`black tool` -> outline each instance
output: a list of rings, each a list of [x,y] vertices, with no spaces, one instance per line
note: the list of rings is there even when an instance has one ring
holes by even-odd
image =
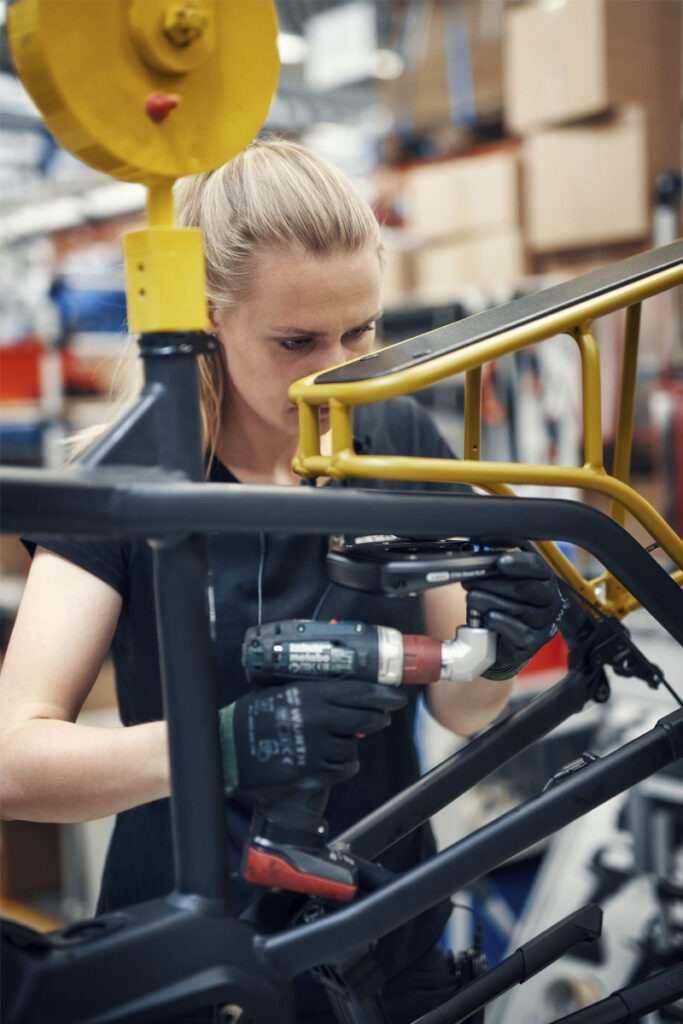
[[[328,575],[333,582],[352,589],[381,594],[390,597],[402,597],[449,583],[469,581],[498,574],[495,563],[504,548],[480,547],[467,540],[433,540],[389,536],[381,538],[357,538],[351,544],[344,543],[331,547],[326,560]]]
[[[250,628],[245,635],[241,657],[247,679],[255,686],[295,679],[345,678],[360,679],[385,685],[426,684],[440,680],[473,681],[496,660],[497,635],[468,617],[468,625],[459,627],[454,640],[445,642],[426,636],[401,634],[397,629],[352,621],[283,620]],[[299,788],[269,803],[259,802],[254,813],[241,867],[245,878],[255,883],[345,901],[352,899],[357,889],[355,861],[341,849],[327,850],[327,825],[323,815],[328,791],[322,788]],[[388,538],[358,544],[331,553],[328,563],[332,579],[348,587],[398,595],[477,576],[496,574],[495,561],[500,551],[473,552],[472,545],[460,542]]]
[[[353,621],[282,620],[248,629],[241,652],[245,673],[251,684],[264,685],[295,679],[348,678],[395,686],[405,683],[426,684],[438,680],[473,681],[496,660],[496,632],[476,626],[459,626],[454,641],[442,642],[429,636],[403,635],[396,629]],[[283,798],[256,804],[241,868],[245,877],[254,883],[346,901],[354,897],[357,885],[354,861],[340,850],[329,851],[326,846],[328,832],[323,813],[328,791],[295,788]]]
[[[390,627],[368,625],[358,621],[325,621],[292,619],[250,628],[245,635],[242,656],[244,670],[250,682],[263,685],[271,681],[311,677],[353,678],[390,685],[431,683],[443,678],[452,681],[473,681],[495,661],[497,636],[494,631],[474,625],[458,626],[455,641],[441,641],[429,636],[404,634]]]

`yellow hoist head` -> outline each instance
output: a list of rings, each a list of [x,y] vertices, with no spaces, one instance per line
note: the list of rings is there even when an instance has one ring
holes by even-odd
[[[63,146],[91,167],[120,179],[146,184],[212,170],[240,151],[258,133],[266,119],[278,81],[277,22],[272,0],[18,0],[8,10],[8,35],[17,72],[44,117],[46,125]]]
[[[8,36],[17,72],[56,140],[85,163],[116,178],[144,184],[148,190],[148,228],[124,236],[128,322],[131,332],[205,330],[207,321],[201,236],[197,229],[179,229],[174,226],[172,187],[177,178],[213,170],[244,149],[265,123],[278,82],[277,21],[272,0],[17,0],[8,10]]]

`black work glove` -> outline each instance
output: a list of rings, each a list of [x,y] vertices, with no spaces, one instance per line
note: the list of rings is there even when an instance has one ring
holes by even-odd
[[[537,552],[511,551],[499,556],[495,564],[501,575],[462,583],[468,593],[467,606],[481,615],[482,625],[494,630],[498,635],[496,662],[482,675],[487,678],[501,680],[512,678],[528,663],[529,659],[555,635],[567,603],[560,593],[555,577],[544,559]]]
[[[390,724],[390,712],[403,708],[407,700],[404,692],[391,686],[350,679],[308,679],[283,685],[259,687],[218,712],[224,777],[226,784],[252,794],[265,795],[270,791],[304,782],[320,786],[327,786],[348,779],[359,769],[357,745],[359,737],[376,732]]]

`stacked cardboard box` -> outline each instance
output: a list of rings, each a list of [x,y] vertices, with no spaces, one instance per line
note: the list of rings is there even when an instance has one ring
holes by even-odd
[[[502,107],[502,5],[485,0],[419,0],[418,3],[396,3],[397,20],[402,11],[400,48],[405,60],[405,71],[401,77],[381,85],[381,98],[392,112],[399,127],[420,134],[440,134],[448,127],[465,133],[473,124],[499,120]]]
[[[558,5],[527,3],[506,8],[503,50],[504,74],[504,122],[508,131],[521,137],[522,197],[523,222],[533,270],[560,269],[564,259],[575,270],[589,264],[605,262],[611,245],[617,258],[649,247],[657,241],[653,235],[653,210],[656,179],[662,174],[680,169],[681,67],[681,0],[566,0]]]
[[[421,302],[438,302],[452,300],[464,284],[483,287],[508,286],[515,283],[524,272],[522,239],[519,224],[519,197],[517,147],[494,148],[456,158],[417,165],[405,171],[402,193],[405,227],[415,246],[414,267],[415,294]]]
[[[533,133],[526,139],[522,150],[526,241],[532,253],[537,254],[630,242],[645,244],[650,234],[651,207],[646,162],[646,125],[642,106],[620,108],[618,114],[599,124],[577,125]]]
[[[573,276],[666,241],[655,230],[654,206],[657,179],[681,168],[681,131],[683,0],[559,0],[551,4],[530,0],[493,5],[486,0],[428,0],[406,8],[413,13],[414,29],[406,72],[392,87],[413,130],[428,137],[440,157],[404,170],[400,204],[405,216],[405,231],[389,249],[388,300],[439,302],[458,298],[457,289],[471,284],[496,292],[499,285],[523,285],[525,276],[561,272]],[[462,116],[465,78],[472,85],[471,117],[485,119],[500,110],[508,142],[483,152]],[[446,124],[460,132],[444,145]],[[486,23],[494,6],[499,16],[495,25]]]

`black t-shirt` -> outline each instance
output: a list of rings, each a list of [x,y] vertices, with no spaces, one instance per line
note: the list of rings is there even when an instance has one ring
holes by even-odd
[[[328,538],[286,533],[252,534],[212,533],[207,540],[216,614],[215,652],[221,706],[235,700],[249,688],[241,667],[241,646],[246,630],[258,622],[258,579],[261,574],[262,622],[298,617],[354,619],[418,634],[425,628],[419,598],[390,599],[330,585],[324,566]],[[152,553],[145,541],[32,540],[29,549],[37,542],[102,578],[122,595],[123,604],[112,647],[121,720],[125,726],[163,718],[154,603]],[[174,886],[169,800],[160,800],[118,814],[105,866],[98,910],[104,912],[168,893]],[[415,781],[420,773],[413,738],[417,688],[409,688],[409,706],[392,716],[391,726],[359,743],[361,769],[355,777],[332,788],[326,814],[333,837]],[[404,398],[356,409],[354,426],[359,451],[454,458],[429,417],[413,399]],[[438,940],[450,912],[448,902],[430,910],[380,942],[378,957],[387,974],[394,975]],[[241,851],[252,809],[248,800],[230,799],[226,815],[235,908],[239,913],[254,894],[254,888],[237,876]],[[436,849],[430,827],[423,825],[380,856],[380,862],[393,871],[402,872],[432,856]],[[363,487],[408,490],[429,488],[428,484],[363,481]],[[210,482],[237,483],[231,473],[217,461],[211,468]]]

